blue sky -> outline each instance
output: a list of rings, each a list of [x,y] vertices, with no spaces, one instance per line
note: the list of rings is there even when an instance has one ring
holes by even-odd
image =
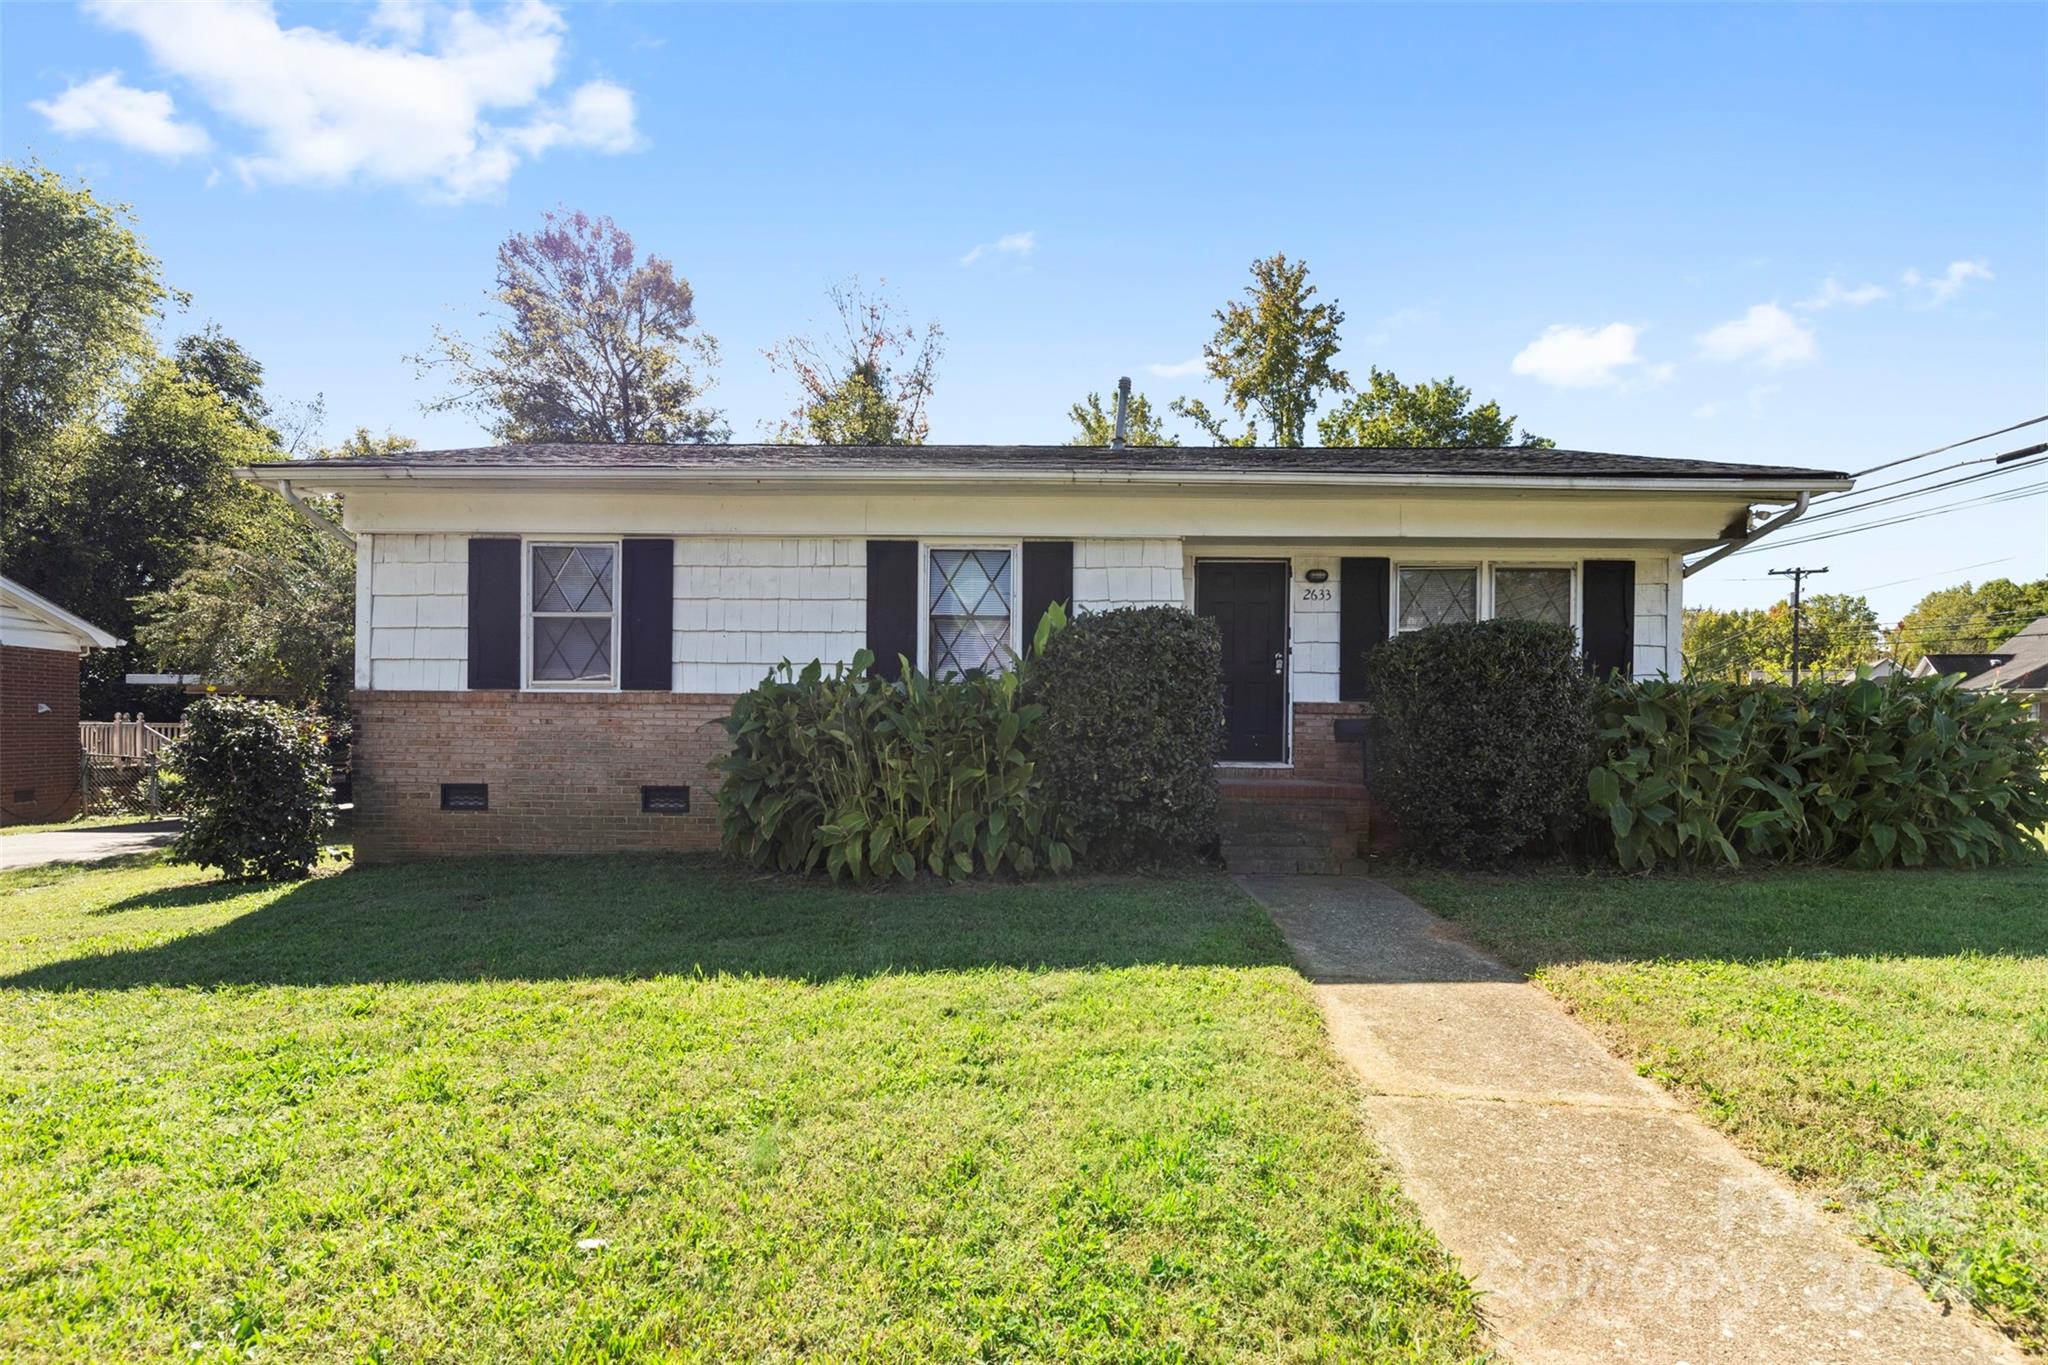
[[[193,304],[172,332],[215,320],[262,359],[278,401],[324,394],[332,436],[362,424],[449,446],[479,438],[468,419],[419,411],[434,389],[405,362],[438,324],[475,325],[498,241],[559,203],[610,215],[688,276],[724,357],[714,394],[743,440],[788,411],[793,396],[760,351],[823,319],[825,287],[850,275],[885,279],[911,315],[945,325],[933,440],[1061,441],[1067,404],[1127,373],[1156,400],[1205,390],[1188,363],[1257,255],[1298,254],[1347,313],[1345,363],[1461,380],[1568,447],[1860,468],[2048,410],[2048,7],[691,7],[139,6],[7,6],[0,63],[6,154],[32,154],[135,208],[149,243]],[[1766,567],[1828,563],[1821,589],[1867,590],[1887,620],[1947,580],[2048,573],[2048,500],[2034,499],[1727,563],[1689,583],[1690,601],[1759,605],[1781,595]]]

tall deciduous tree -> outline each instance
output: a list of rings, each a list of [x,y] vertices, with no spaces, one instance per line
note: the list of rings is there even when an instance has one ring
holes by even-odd
[[[1793,625],[1789,600],[1765,609],[1688,608],[1683,615],[1683,647],[1688,675],[1739,682],[1757,674],[1776,682],[1791,677]],[[1801,678],[1841,677],[1877,657],[1879,620],[1865,598],[1850,594],[1816,594],[1802,601],[1799,640]]]
[[[499,247],[496,285],[491,294],[500,325],[481,351],[453,330],[437,328],[430,352],[412,358],[422,373],[445,372],[452,387],[426,409],[471,411],[502,441],[697,443],[730,438],[721,413],[703,402],[718,356],[716,341],[698,326],[691,287],[668,260],[638,255],[632,237],[609,218],[564,211],[545,213],[539,232],[512,235]]]
[[[1178,398],[1170,410],[1199,424],[1218,444],[1251,446],[1261,443],[1260,421],[1265,423],[1265,444],[1293,448],[1303,445],[1308,421],[1325,393],[1349,391],[1349,377],[1334,365],[1344,314],[1335,302],[1313,302],[1317,287],[1309,283],[1307,263],[1278,254],[1252,263],[1253,283],[1246,287],[1247,302],[1232,300],[1215,314],[1219,327],[1203,350],[1208,376],[1222,384],[1229,408],[1249,423],[1242,434],[1228,435],[1221,420],[1200,399]]]
[[[0,165],[0,489],[13,506],[35,462],[52,456],[59,431],[103,407],[153,351],[150,329],[166,303],[183,301],[161,281],[159,262],[145,250],[127,205],[102,203],[84,184],[72,184],[37,163]]]
[[[837,318],[837,332],[822,339],[797,334],[764,353],[773,371],[790,373],[799,387],[798,402],[790,417],[773,429],[776,440],[829,445],[912,445],[924,443],[930,429],[927,408],[943,346],[943,330],[935,320],[920,328],[904,319],[898,306],[883,292],[868,294],[857,279],[827,290]]]
[[[1894,658],[1909,668],[1927,653],[1982,653],[1994,650],[2040,616],[2048,615],[2048,577],[2023,584],[2001,577],[1974,587],[1968,582],[1927,594],[1902,619],[1890,638]]]
[[[1318,433],[1324,446],[1487,448],[1514,446],[1549,448],[1556,443],[1522,430],[1517,437],[1515,415],[1503,413],[1497,401],[1473,407],[1471,390],[1450,378],[1405,386],[1395,375],[1373,366],[1367,384],[1318,422]]]
[[[1106,409],[1099,393],[1090,392],[1082,402],[1071,405],[1068,414],[1078,433],[1066,444],[1087,447],[1108,447],[1113,440],[1115,425],[1113,403]],[[1166,431],[1162,418],[1155,414],[1145,394],[1133,392],[1127,412],[1125,439],[1127,445],[1135,447],[1179,446],[1178,438]]]
[[[335,537],[306,522],[280,500],[264,495],[230,539],[200,545],[189,564],[167,587],[138,597],[137,643],[158,670],[198,673],[225,686],[320,705],[336,715],[344,711],[353,679],[355,554]],[[339,443],[314,450],[312,458],[370,458],[394,455],[417,447],[414,439],[359,427]],[[339,497],[313,497],[314,511],[339,522]]]

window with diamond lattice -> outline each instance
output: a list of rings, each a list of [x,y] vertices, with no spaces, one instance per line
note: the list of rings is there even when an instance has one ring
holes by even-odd
[[[928,584],[929,626],[928,673],[936,678],[978,670],[1001,670],[1011,660],[1011,552],[1003,549],[933,549],[930,553]]]
[[[1444,624],[1473,622],[1477,619],[1477,568],[1434,567],[1430,568],[1402,568],[1399,573],[1399,630],[1404,632]]]
[[[616,544],[537,544],[530,547],[531,677],[536,684],[601,684],[611,682],[613,670]]]
[[[1494,573],[1494,617],[1499,618],[1536,621],[1562,625],[1571,625],[1573,574],[1569,568],[1499,568]]]

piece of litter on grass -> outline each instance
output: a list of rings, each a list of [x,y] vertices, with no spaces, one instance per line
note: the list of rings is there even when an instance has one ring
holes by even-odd
[[[605,1248],[608,1244],[607,1239],[595,1237],[587,1237],[579,1240],[575,1245],[578,1250],[587,1252]]]

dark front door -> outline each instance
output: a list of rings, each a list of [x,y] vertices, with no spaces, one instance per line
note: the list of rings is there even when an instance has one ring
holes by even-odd
[[[1226,723],[1225,760],[1280,762],[1285,755],[1288,566],[1283,562],[1200,561],[1197,565],[1196,611],[1216,620],[1221,637]]]

